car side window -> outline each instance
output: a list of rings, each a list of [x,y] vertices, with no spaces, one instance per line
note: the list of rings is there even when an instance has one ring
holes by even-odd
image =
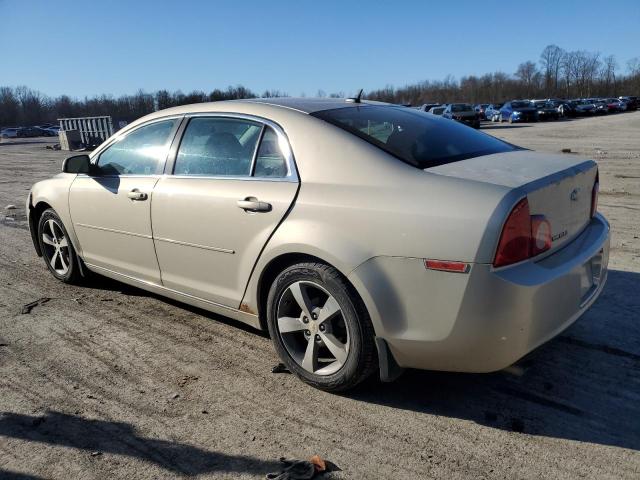
[[[254,176],[259,177],[270,177],[281,178],[287,176],[287,166],[285,157],[283,153],[279,138],[273,128],[267,126],[259,147],[256,159]]]
[[[250,176],[251,163],[262,129],[262,125],[248,120],[216,117],[198,117],[190,120],[184,133],[177,155],[174,170],[174,175],[207,176]]]
[[[100,173],[104,175],[152,175],[162,173],[171,141],[171,135],[178,120],[172,119],[152,123],[141,127],[133,131],[111,145],[99,155],[97,164]]]

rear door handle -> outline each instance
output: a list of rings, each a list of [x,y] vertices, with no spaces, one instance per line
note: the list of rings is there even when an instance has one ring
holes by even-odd
[[[141,192],[136,188],[134,188],[127,194],[129,199],[136,201],[142,201],[147,200],[148,197],[147,193]]]
[[[242,209],[246,211],[253,212],[269,212],[272,208],[271,204],[264,202],[260,201],[254,197],[246,197],[245,199],[237,201],[237,206]]]

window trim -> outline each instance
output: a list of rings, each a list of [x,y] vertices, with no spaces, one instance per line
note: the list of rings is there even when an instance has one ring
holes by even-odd
[[[165,165],[165,176],[175,178],[230,180],[259,181],[275,181],[299,183],[299,178],[294,156],[288,138],[280,125],[268,119],[248,114],[229,112],[198,112],[185,114],[184,119],[177,133],[169,153],[169,156]],[[185,175],[175,174],[175,163],[180,145],[189,122],[194,118],[203,118],[201,117],[220,118],[225,118],[250,121],[261,124],[262,128],[259,138],[253,153],[249,175],[243,176],[207,175]],[[287,169],[287,174],[283,177],[265,177],[255,176],[255,164],[258,151],[267,126],[274,130],[280,141],[286,142],[288,152],[283,152]]]

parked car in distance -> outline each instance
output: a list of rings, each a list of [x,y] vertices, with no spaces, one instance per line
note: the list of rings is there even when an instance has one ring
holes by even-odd
[[[514,101],[507,102],[500,108],[499,122],[508,121],[509,123],[520,122],[534,122],[538,121],[537,109],[527,100],[512,100]]]
[[[539,120],[559,120],[559,114],[557,108],[550,102],[543,100],[539,101],[531,101],[532,104],[536,109]]]
[[[43,135],[42,131],[39,128],[35,127],[22,127],[18,129],[17,136],[21,138],[27,138],[38,137]]]
[[[21,130],[17,127],[9,127],[2,129],[0,132],[0,137],[5,138],[14,138],[18,137],[18,131]]]
[[[501,108],[503,104],[501,103],[497,103],[493,104],[489,104],[485,110],[485,118],[490,121],[495,122],[499,121],[500,112],[500,108]]]
[[[435,107],[431,107],[428,112],[429,113],[436,115],[442,115],[444,111],[446,108],[446,106],[433,106]]]
[[[627,106],[627,110],[637,110],[638,108],[638,97],[634,96],[620,96],[619,99],[625,102]]]
[[[576,105],[574,101],[570,100],[554,99],[550,99],[549,101],[556,109],[558,113],[559,117],[566,118],[572,118],[577,116]]]
[[[60,131],[60,126],[56,125],[46,128],[48,129],[45,129],[53,135],[51,136],[58,136]]]
[[[608,98],[604,100],[607,105],[609,113],[616,113],[626,111],[627,107],[626,103],[616,98]]]
[[[426,103],[417,108],[417,109],[422,111],[427,112],[432,108],[435,107],[439,107],[443,105],[439,103]]]
[[[405,368],[474,372],[501,370],[558,334],[579,318],[600,295],[607,277],[610,225],[597,211],[598,171],[596,162],[574,156],[533,153],[440,117],[388,104],[325,99],[270,98],[187,105],[151,113],[122,129],[91,153],[66,158],[62,173],[34,184],[27,198],[27,220],[36,251],[56,280],[79,284],[90,271],[268,330],[276,352],[288,369],[310,385],[329,391],[348,390],[376,372],[388,382]]]
[[[57,131],[55,131],[51,128],[50,127],[38,126],[39,127],[34,127],[42,134],[39,136],[57,136]]]
[[[597,115],[603,115],[609,113],[610,111],[608,104],[603,99],[595,98],[590,98],[585,100],[592,104],[594,108],[593,112]]]
[[[575,105],[575,110],[577,115],[582,116],[592,115],[595,114],[596,107],[594,103],[585,99],[578,99],[570,101]]]
[[[485,113],[486,108],[490,105],[488,104],[476,104],[474,108],[475,111],[478,115],[480,120],[485,120],[487,119]]]
[[[463,103],[448,104],[441,116],[444,118],[448,118],[472,127],[476,129],[480,128],[480,120],[472,105]]]

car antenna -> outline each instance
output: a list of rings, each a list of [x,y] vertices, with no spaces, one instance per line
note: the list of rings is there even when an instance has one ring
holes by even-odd
[[[361,103],[361,98],[363,93],[363,89],[360,89],[359,93],[358,94],[355,98],[351,97],[346,99],[346,102],[351,103]]]

